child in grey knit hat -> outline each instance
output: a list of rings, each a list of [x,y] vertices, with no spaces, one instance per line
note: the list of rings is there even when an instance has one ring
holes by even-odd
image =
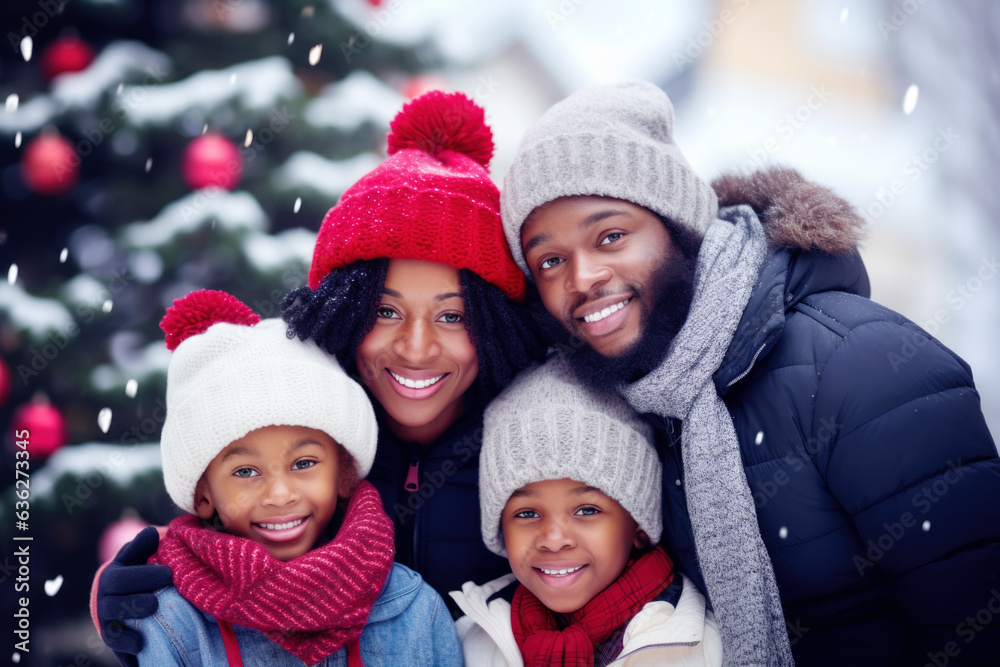
[[[565,357],[558,356],[519,375],[486,409],[480,472],[481,528],[487,548],[508,558],[514,573],[480,586],[470,581],[451,595],[466,615],[457,622],[467,665],[620,664],[721,665],[721,645],[715,621],[700,592],[684,576],[675,576],[672,560],[658,543],[661,533],[661,465],[651,442],[651,428],[617,396],[597,393],[577,381]]]

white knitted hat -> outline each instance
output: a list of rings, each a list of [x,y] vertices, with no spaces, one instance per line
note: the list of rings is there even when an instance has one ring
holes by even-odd
[[[372,467],[377,441],[377,424],[372,406],[363,389],[344,372],[336,359],[310,342],[286,337],[287,325],[279,319],[260,320],[246,305],[224,292],[200,290],[175,301],[159,325],[165,330],[167,347],[174,352],[168,368],[166,398],[167,412],[161,438],[162,465],[166,489],[178,507],[194,514],[195,486],[210,463],[224,448],[253,430],[271,425],[303,426],[327,433],[356,459],[359,477],[364,478]]]
[[[559,356],[521,373],[486,409],[479,481],[480,487],[481,528],[485,544],[495,554],[506,556],[500,521],[503,509],[514,491],[530,483],[554,479],[572,479],[597,488],[623,506],[655,545],[662,534],[661,495],[661,464],[652,444],[652,429],[617,395],[599,393],[580,383],[564,357]]]
[[[559,197],[577,195],[596,195],[624,200],[645,208],[702,237],[717,215],[718,199],[711,187],[696,175],[673,139],[674,110],[668,96],[651,82],[631,81],[619,84],[595,86],[578,91],[552,107],[526,132],[512,164],[505,176],[501,193],[501,213],[505,234],[513,257],[527,277],[532,279],[521,248],[521,227],[534,209]]]

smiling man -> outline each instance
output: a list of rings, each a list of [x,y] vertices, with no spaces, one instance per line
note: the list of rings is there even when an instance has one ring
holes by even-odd
[[[507,238],[516,261],[536,285],[544,307],[571,337],[569,360],[581,382],[621,395],[656,428],[663,467],[663,538],[681,569],[706,591],[721,626],[727,664],[793,664],[807,665],[986,664],[1000,654],[1000,614],[981,615],[1000,582],[1000,459],[984,420],[969,365],[913,323],[868,299],[870,286],[856,246],[864,223],[843,200],[786,168],[719,179],[710,187],[694,173],[673,140],[673,109],[666,95],[652,84],[637,82],[580,91],[550,109],[526,135],[504,183],[501,204]]]

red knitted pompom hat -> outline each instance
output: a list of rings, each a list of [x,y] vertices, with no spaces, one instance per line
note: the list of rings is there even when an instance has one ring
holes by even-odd
[[[501,288],[510,299],[523,299],[526,279],[514,262],[505,239],[499,212],[499,190],[489,177],[488,166],[494,150],[491,131],[485,123],[483,110],[463,94],[432,91],[409,102],[391,123],[388,144],[389,158],[350,187],[325,217],[318,233],[308,284],[314,290],[331,271],[359,260],[381,258],[426,260],[472,270],[487,281]]]

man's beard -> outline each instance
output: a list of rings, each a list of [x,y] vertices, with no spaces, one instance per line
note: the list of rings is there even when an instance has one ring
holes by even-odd
[[[600,391],[609,391],[618,386],[635,382],[656,368],[664,359],[672,342],[686,320],[692,300],[695,265],[694,258],[686,258],[675,248],[657,269],[645,286],[632,286],[642,306],[647,306],[641,317],[641,335],[621,353],[614,356],[602,355],[586,344],[568,355],[571,367],[582,382]],[[643,300],[653,298],[651,305]]]

